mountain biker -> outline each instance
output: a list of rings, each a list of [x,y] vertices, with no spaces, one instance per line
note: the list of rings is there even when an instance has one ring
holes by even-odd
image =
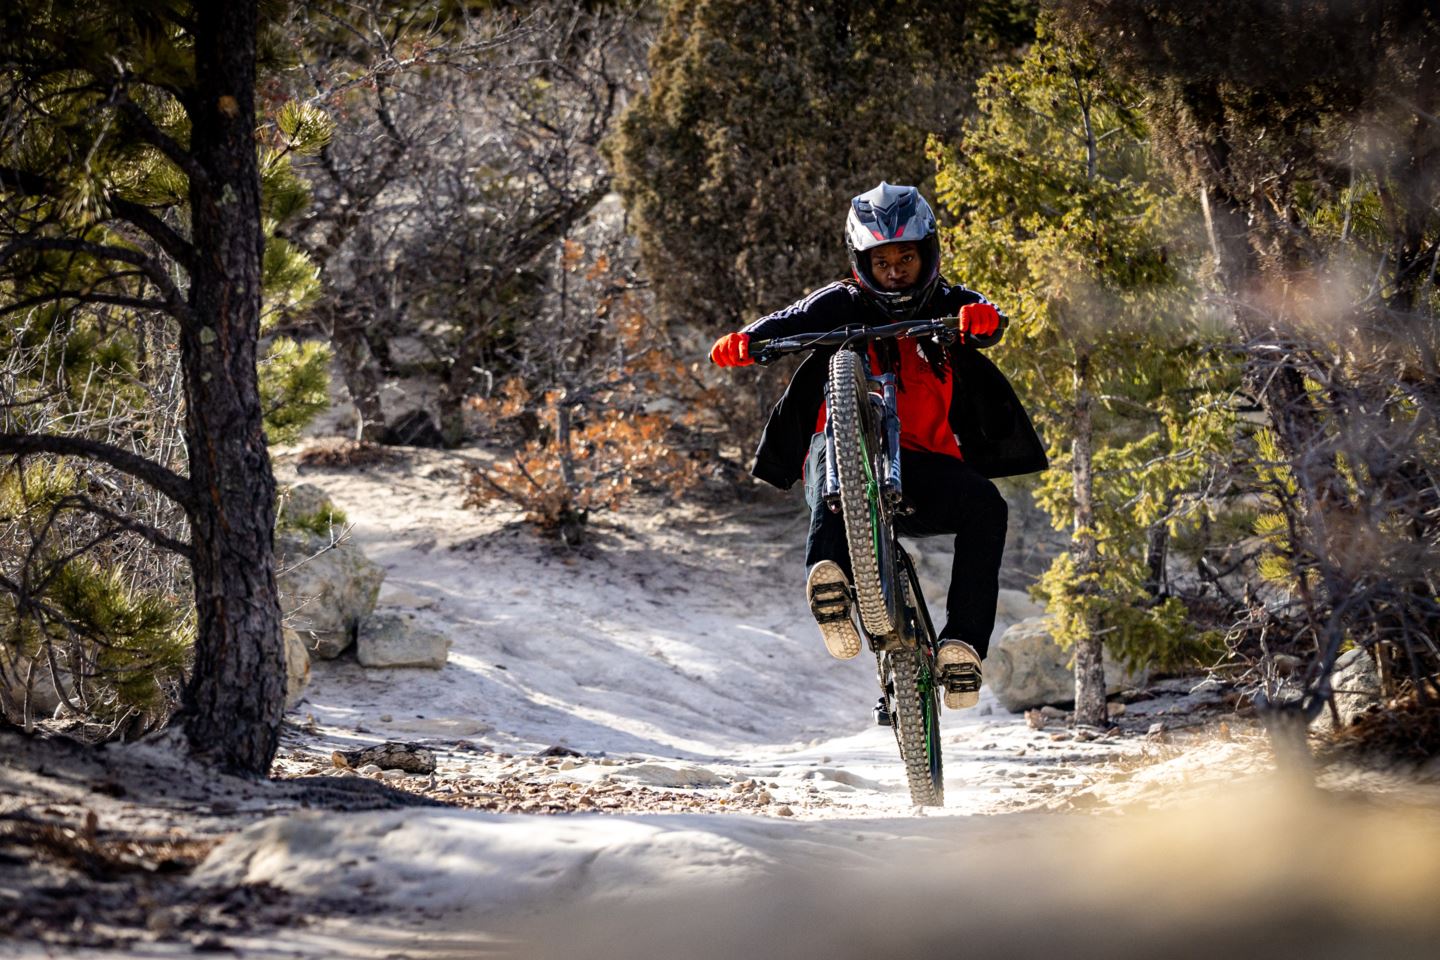
[[[946,686],[945,705],[953,709],[975,705],[979,686],[963,679],[971,666],[977,676],[995,620],[999,571],[1007,527],[1007,505],[990,478],[1045,469],[1044,448],[1005,377],[977,349],[998,343],[1008,322],[982,295],[941,278],[935,217],[916,187],[883,183],[851,200],[844,230],[852,275],[717,340],[709,357],[722,368],[751,364],[750,341],[825,332],[840,327],[959,316],[958,338],[892,338],[871,342],[871,371],[896,374],[904,500],[914,511],[895,517],[896,530],[904,536],[956,535],[947,603],[947,622],[939,634],[937,673]],[[853,618],[850,565],[842,518],[825,505],[822,494],[825,473],[824,388],[831,348],[817,348],[800,366],[771,415],[758,448],[751,474],[784,490],[803,477],[812,515],[807,541],[807,598],[830,654],[840,659],[856,657],[862,644]]]

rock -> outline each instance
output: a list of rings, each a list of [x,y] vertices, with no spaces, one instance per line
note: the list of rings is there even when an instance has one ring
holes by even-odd
[[[409,615],[387,612],[382,612],[369,617],[360,627],[356,653],[360,663],[366,667],[383,668],[442,668],[446,663],[450,642],[448,638],[436,631],[420,626]]]
[[[726,785],[724,778],[710,770],[702,767],[688,766],[672,767],[657,763],[643,763],[638,765],[626,768],[620,772],[622,776],[635,779],[653,786],[675,788],[683,787],[704,788],[720,788]]]
[[[1025,591],[1009,589],[1001,589],[998,594],[996,620],[997,627],[1002,631],[1010,625],[1035,617],[1043,616],[1045,612],[1043,606],[1032,599]]]
[[[402,586],[386,583],[382,588],[379,596],[378,605],[386,607],[402,607],[414,609],[425,609],[436,605],[436,598],[432,596],[426,596]]]
[[[281,574],[278,579],[286,625],[297,632],[312,657],[331,660],[353,644],[360,626],[373,611],[385,571],[364,556],[357,546],[346,541],[333,546],[329,538],[300,530],[284,530],[276,534],[276,552]]]
[[[1165,737],[1167,730],[1166,724],[1162,721],[1156,721],[1150,725],[1147,731],[1147,738],[1159,740]]]
[[[300,701],[305,687],[309,684],[311,670],[309,654],[303,641],[296,631],[287,627],[282,629],[286,670],[286,683],[285,710],[291,710]]]
[[[914,562],[921,586],[933,617],[938,617],[936,627],[944,618],[944,606],[953,567],[953,537],[930,537],[917,539],[905,538],[904,543]],[[1025,619],[1044,614],[1044,609],[1023,590],[1001,589],[997,600],[996,627],[997,634],[1013,624]]]
[[[1341,728],[1347,727],[1369,708],[1381,702],[1381,686],[1379,674],[1374,660],[1365,649],[1357,647],[1346,652],[1338,658],[1331,676],[1331,684],[1336,710],[1339,715]],[[1322,712],[1313,725],[1318,730],[1330,730],[1335,727],[1329,709]]]
[[[383,442],[392,445],[439,448],[444,446],[444,437],[434,417],[426,410],[417,408],[402,415],[385,431]]]
[[[314,484],[303,483],[290,486],[280,496],[277,523],[283,527],[291,526],[290,521],[295,519],[312,517],[333,506],[330,496],[324,489]]]
[[[580,757],[583,755],[578,751],[562,745],[556,744],[537,752],[534,756],[543,758],[548,757]]]
[[[790,817],[794,816],[794,812],[790,806],[786,805],[782,805],[775,810],[775,815],[783,817]]]
[[[391,741],[379,745],[352,751],[333,751],[332,761],[336,767],[358,769],[363,773],[368,765],[376,765],[382,770],[398,770],[422,774],[433,773],[437,767],[434,752],[414,744]]]
[[[1305,667],[1305,662],[1301,657],[1290,654],[1278,653],[1271,658],[1276,674],[1283,677],[1293,676],[1301,671]]]
[[[1107,704],[1107,714],[1111,719],[1124,715],[1127,709],[1126,704],[1119,702],[1112,702]]]
[[[30,706],[32,719],[43,719],[63,710],[63,701],[56,691],[48,662],[42,657],[33,661],[33,673],[31,666],[33,659],[16,654],[12,668],[0,673],[0,682],[7,685],[6,693],[17,715],[23,710],[26,693],[26,676],[30,675]]]
[[[1006,629],[998,641],[992,643],[983,667],[985,682],[1005,710],[1016,712],[1046,704],[1074,701],[1074,677],[1069,652],[1060,649],[1051,638],[1052,622],[1048,617],[1030,617]],[[1127,673],[1107,654],[1104,659],[1108,694],[1137,684],[1137,678]]]

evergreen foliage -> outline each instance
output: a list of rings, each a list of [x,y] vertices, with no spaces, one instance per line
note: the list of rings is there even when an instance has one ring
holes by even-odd
[[[1436,693],[1440,628],[1440,526],[1433,520],[1440,497],[1440,389],[1437,258],[1440,247],[1440,124],[1440,21],[1433,4],[1388,0],[1371,3],[1240,0],[1183,7],[1151,0],[1060,0],[1054,6],[1072,36],[1124,38],[1109,44],[1112,63],[1146,94],[1145,116],[1179,183],[1202,202],[1217,286],[1247,358],[1246,387],[1270,421],[1253,448],[1265,496],[1253,530],[1260,543],[1257,574],[1272,588],[1245,605],[1239,648],[1257,660],[1257,690],[1274,709],[1276,730],[1302,728],[1329,700],[1329,673],[1340,651],[1352,643],[1374,647],[1391,693],[1416,684],[1422,700]],[[1299,696],[1286,696],[1270,658],[1276,651],[1303,657]]]
[[[1154,581],[1146,534],[1155,527],[1176,528],[1205,508],[1204,493],[1235,429],[1225,398],[1235,378],[1208,329],[1186,266],[1198,253],[1173,238],[1187,213],[1150,154],[1137,92],[1104,73],[1093,50],[1057,41],[1044,30],[1021,63],[996,69],[979,82],[977,117],[954,148],[937,142],[940,200],[959,221],[944,233],[950,273],[1000,303],[1013,319],[997,359],[1015,379],[1051,449],[1052,470],[1041,478],[1036,496],[1059,528],[1074,530],[1076,550],[1057,559],[1037,587],[1057,621],[1057,640],[1064,644],[1101,638],[1130,664],[1173,669],[1210,655],[1216,639],[1195,636],[1182,603]]]
[[[730,329],[798,298],[845,271],[841,223],[847,199],[882,180],[929,186],[924,141],[931,132],[951,141],[970,107],[968,88],[983,65],[1029,39],[1031,3],[949,3],[915,0],[880,5],[867,3],[792,4],[776,0],[677,0],[667,5],[665,23],[651,53],[651,89],[631,105],[610,148],[617,181],[641,244],[641,257],[655,285],[663,319],[694,322],[707,331]]]

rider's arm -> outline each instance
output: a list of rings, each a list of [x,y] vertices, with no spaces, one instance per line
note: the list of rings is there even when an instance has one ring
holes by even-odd
[[[740,330],[756,340],[765,340],[811,333],[824,333],[850,323],[859,322],[856,310],[855,293],[845,284],[838,282],[821,288],[789,306],[759,319]]]

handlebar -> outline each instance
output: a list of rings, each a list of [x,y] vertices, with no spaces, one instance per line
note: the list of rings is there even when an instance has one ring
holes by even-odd
[[[865,342],[899,336],[918,336],[958,330],[959,317],[944,317],[917,321],[905,321],[877,326],[849,325],[821,333],[790,336],[750,342],[750,353],[757,364],[765,365],[786,354],[828,345],[844,345],[859,341]]]

